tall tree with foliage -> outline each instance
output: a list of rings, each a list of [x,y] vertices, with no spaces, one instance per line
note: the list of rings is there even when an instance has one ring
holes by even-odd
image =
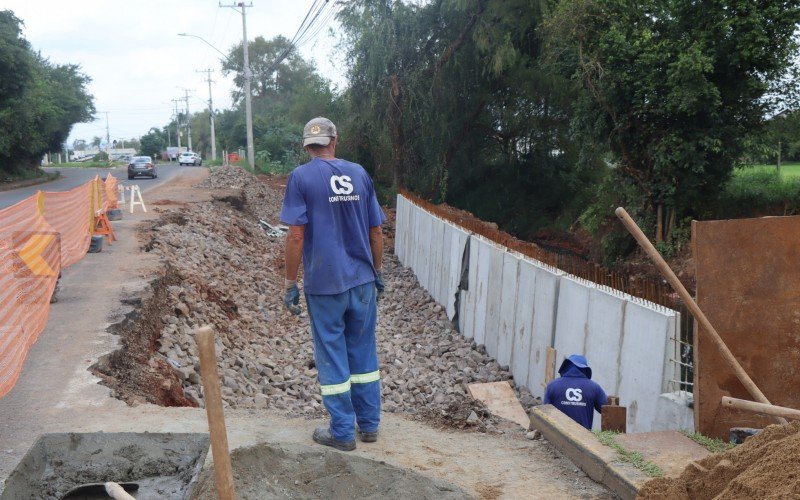
[[[699,216],[719,192],[744,150],[747,136],[759,130],[770,111],[796,82],[785,78],[797,53],[796,31],[800,17],[800,1],[749,0],[695,1],[689,0],[563,0],[557,3],[544,29],[555,72],[571,77],[582,93],[575,102],[573,122],[581,143],[588,148],[608,148],[611,168],[608,185],[610,189],[584,218],[598,229],[610,218],[614,204],[625,204],[654,232],[657,242],[670,237],[671,231],[684,216]]]
[[[43,155],[48,152],[62,150],[73,124],[90,120],[94,112],[92,97],[86,90],[89,80],[76,65],[54,65],[33,51],[21,33],[22,22],[10,11],[0,11],[0,171],[11,172],[37,166]]]
[[[343,145],[369,168],[374,168],[379,183],[408,188],[430,199],[448,202],[500,223],[504,228],[526,237],[542,227],[569,220],[570,206],[579,206],[585,189],[593,184],[594,170],[577,161],[577,150],[570,139],[569,120],[570,87],[563,84],[563,76],[545,73],[539,65],[541,47],[536,30],[546,10],[543,2],[531,0],[488,1],[484,0],[440,1],[421,3],[382,0],[350,1],[339,17],[348,58],[350,86],[346,94],[350,109]]]
[[[302,128],[309,119],[322,115],[330,116],[334,119],[341,114],[341,107],[329,81],[319,75],[312,63],[302,58],[294,49],[290,49],[289,40],[281,36],[268,40],[259,36],[248,44],[252,78],[253,129],[256,154],[256,167],[265,172],[283,173],[296,166],[304,157],[301,142]],[[234,73],[234,109],[224,111],[218,116],[217,133],[220,148],[234,150],[245,144],[246,136],[242,98],[244,81],[242,47],[241,43],[230,49],[228,61],[223,62],[223,74]]]

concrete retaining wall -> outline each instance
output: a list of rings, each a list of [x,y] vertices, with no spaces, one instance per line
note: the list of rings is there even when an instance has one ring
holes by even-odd
[[[622,404],[628,407],[628,431],[635,432],[680,428],[686,422],[658,417],[660,394],[666,391],[669,339],[675,334],[679,324],[677,312],[567,274],[537,261],[508,250],[478,235],[468,234],[465,230],[426,211],[399,194],[397,204],[395,251],[401,263],[413,270],[422,286],[446,309],[448,318],[454,319],[458,300],[457,327],[462,334],[485,346],[488,353],[510,369],[517,384],[528,388],[532,394],[542,396],[547,348],[554,347],[558,353],[557,365],[572,352],[585,354],[593,368],[593,378],[610,394],[620,395]],[[468,278],[460,289],[462,273]]]

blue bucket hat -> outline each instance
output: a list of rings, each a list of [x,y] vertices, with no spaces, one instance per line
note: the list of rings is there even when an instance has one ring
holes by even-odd
[[[575,366],[582,372],[586,375],[587,378],[591,379],[592,371],[588,364],[586,359],[583,355],[572,354],[563,361],[561,366],[558,371],[559,375],[563,375],[571,366]]]

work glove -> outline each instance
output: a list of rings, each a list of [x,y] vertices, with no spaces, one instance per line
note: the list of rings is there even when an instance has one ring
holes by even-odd
[[[287,282],[284,295],[283,297],[283,301],[286,307],[291,313],[295,315],[299,315],[301,311],[299,304],[300,297],[298,288],[296,282]]]
[[[377,293],[376,300],[377,302],[381,298],[384,292],[385,288],[385,286],[382,279],[382,273],[378,270],[377,275],[377,276],[375,280],[375,285]]]

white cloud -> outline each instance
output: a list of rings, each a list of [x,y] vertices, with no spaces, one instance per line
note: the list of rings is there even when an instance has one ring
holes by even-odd
[[[200,109],[208,99],[208,86],[199,70],[212,68],[214,106],[219,109],[230,107],[231,78],[224,78],[220,71],[220,55],[198,39],[178,36],[182,32],[200,36],[225,53],[242,39],[241,15],[230,8],[219,8],[217,0],[80,0],[72,3],[59,0],[6,0],[1,8],[12,10],[24,23],[24,35],[34,48],[55,63],[79,64],[92,81],[89,90],[95,97],[98,121],[88,124],[76,124],[69,139],[105,136],[105,115],[101,112],[108,111],[112,139],[139,137],[152,126],[164,126],[175,108],[171,100],[183,96],[183,88],[191,89],[190,110]],[[251,40],[257,36],[271,37],[281,34],[291,39],[314,1],[253,0],[253,7],[247,9],[247,32]],[[315,61],[321,74],[342,87],[345,83],[343,62],[334,51],[335,40],[329,38],[325,28],[316,39],[300,49],[304,57]]]

